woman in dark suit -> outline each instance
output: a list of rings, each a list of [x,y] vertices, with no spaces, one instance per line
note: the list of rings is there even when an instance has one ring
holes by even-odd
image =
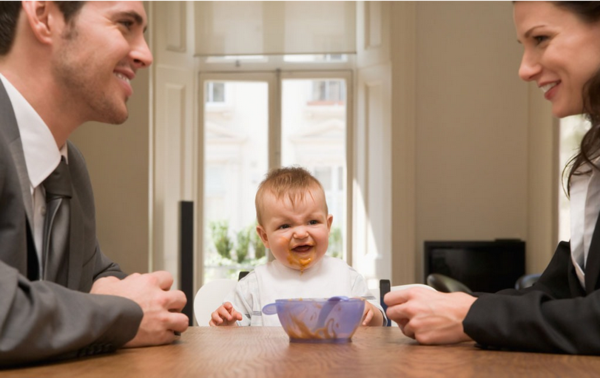
[[[560,242],[549,265],[534,286],[524,290],[508,290],[476,297],[463,293],[440,293],[417,288],[392,292],[385,296],[388,317],[396,321],[404,334],[424,344],[443,344],[474,340],[481,346],[558,353],[583,354],[600,354],[600,226],[597,220],[600,213],[600,2],[514,2],[514,17],[518,41],[525,47],[518,75],[525,81],[534,81],[551,104],[553,116],[560,117],[585,113],[593,125],[582,140],[580,151],[572,161],[569,169],[568,182],[571,204],[571,242]]]

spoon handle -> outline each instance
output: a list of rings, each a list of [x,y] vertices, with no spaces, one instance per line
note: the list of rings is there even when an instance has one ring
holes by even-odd
[[[267,315],[272,315],[277,313],[276,303],[271,303],[266,305],[262,308],[262,312]]]

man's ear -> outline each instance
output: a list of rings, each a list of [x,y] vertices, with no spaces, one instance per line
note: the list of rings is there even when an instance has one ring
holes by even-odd
[[[57,30],[53,30],[59,25],[56,24],[62,14],[55,4],[49,1],[23,1],[22,5],[24,13],[23,15],[30,27],[33,34],[40,43],[45,44],[51,44],[52,38],[52,34],[57,32]],[[64,25],[64,16],[60,20]]]
[[[265,248],[270,249],[267,233],[261,225],[257,225],[256,230],[257,234],[258,234],[262,241],[265,246]]]

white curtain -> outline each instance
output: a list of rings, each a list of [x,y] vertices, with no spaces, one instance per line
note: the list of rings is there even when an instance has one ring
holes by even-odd
[[[195,17],[195,56],[252,55],[324,54],[348,54],[356,52],[356,3],[347,1],[276,1],[272,2],[250,1],[203,1],[194,3]]]

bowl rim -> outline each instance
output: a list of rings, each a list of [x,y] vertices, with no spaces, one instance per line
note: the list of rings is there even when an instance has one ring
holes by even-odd
[[[276,299],[274,303],[298,302],[326,302],[330,299],[328,298],[291,298],[287,299]],[[347,298],[349,299],[339,300],[341,301],[336,301],[337,303],[350,302],[354,302],[365,301],[365,299],[361,298]]]

